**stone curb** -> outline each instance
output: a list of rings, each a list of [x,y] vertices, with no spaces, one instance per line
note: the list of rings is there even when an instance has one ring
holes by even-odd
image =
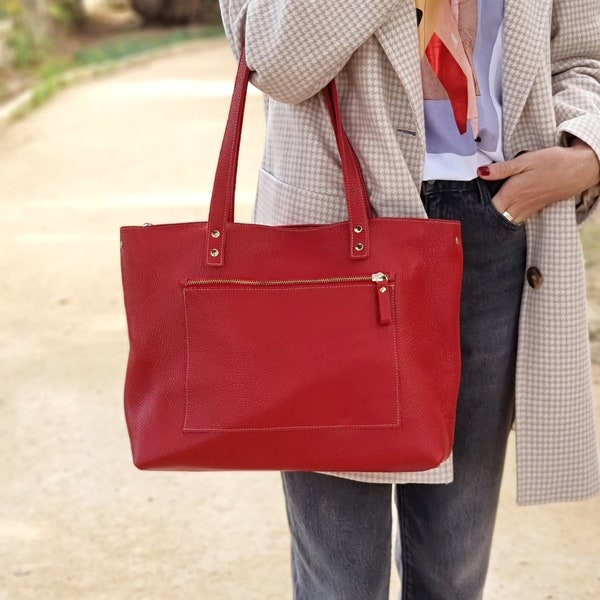
[[[143,52],[124,58],[104,62],[94,65],[71,69],[51,79],[49,83],[54,84],[58,90],[74,83],[91,79],[98,76],[136,66],[161,58],[183,54],[189,51],[210,45],[213,41],[218,42],[223,41],[221,36],[178,42],[172,45]],[[0,105],[0,132],[9,125],[21,114],[29,109],[33,108],[32,104],[36,87],[34,85],[4,105]]]

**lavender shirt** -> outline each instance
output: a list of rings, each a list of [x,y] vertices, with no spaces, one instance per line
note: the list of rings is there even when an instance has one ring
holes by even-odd
[[[502,80],[503,24],[504,2],[500,0],[478,0],[477,29],[473,53],[473,62],[479,86],[477,101],[479,117],[479,132],[476,140],[470,124],[465,134],[459,134],[449,99],[431,99],[433,94],[424,89],[425,99],[424,107],[425,111],[426,141],[427,154],[423,179],[470,180],[476,178],[478,166],[504,160],[502,145]]]

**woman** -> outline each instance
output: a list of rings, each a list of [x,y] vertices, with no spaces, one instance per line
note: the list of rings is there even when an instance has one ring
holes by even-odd
[[[406,0],[327,0],[220,0],[226,32],[238,57],[244,44],[254,84],[267,95],[267,140],[257,197],[256,220],[272,225],[345,220],[343,182],[332,130],[320,90],[335,77],[346,128],[363,168],[374,211],[380,216],[452,218],[462,221],[465,264],[461,318],[463,368],[453,457],[434,470],[421,473],[283,473],[291,534],[295,598],[301,600],[341,599],[376,600],[388,598],[392,496],[394,488],[399,518],[398,564],[402,573],[403,600],[473,600],[482,598],[508,433],[515,417],[518,463],[518,501],[522,504],[579,500],[597,494],[600,482],[592,403],[583,260],[576,226],[588,216],[600,195],[600,17],[597,0]]]

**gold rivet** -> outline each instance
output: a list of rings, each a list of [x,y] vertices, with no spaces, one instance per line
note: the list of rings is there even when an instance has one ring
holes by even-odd
[[[221,234],[219,230],[214,230],[213,232],[212,230],[211,236],[214,238],[219,238]]]
[[[357,226],[354,228],[354,232],[358,234],[362,233],[363,229],[363,227],[361,226]]]
[[[461,242],[460,238],[458,237],[457,238],[456,236],[455,241],[458,246]]]
[[[379,288],[381,293],[385,293],[387,292],[387,288],[385,286],[381,286],[383,287]]]
[[[361,251],[364,249],[364,245],[365,244],[359,243],[355,246],[355,250],[360,251]]]
[[[210,252],[211,256],[213,257],[217,257],[219,254],[219,250],[217,249],[212,249]]]

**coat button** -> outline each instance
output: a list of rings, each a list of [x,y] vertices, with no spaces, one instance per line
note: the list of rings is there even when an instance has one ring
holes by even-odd
[[[526,275],[527,281],[531,288],[535,289],[539,289],[543,284],[543,275],[537,267],[532,266],[527,269]]]

